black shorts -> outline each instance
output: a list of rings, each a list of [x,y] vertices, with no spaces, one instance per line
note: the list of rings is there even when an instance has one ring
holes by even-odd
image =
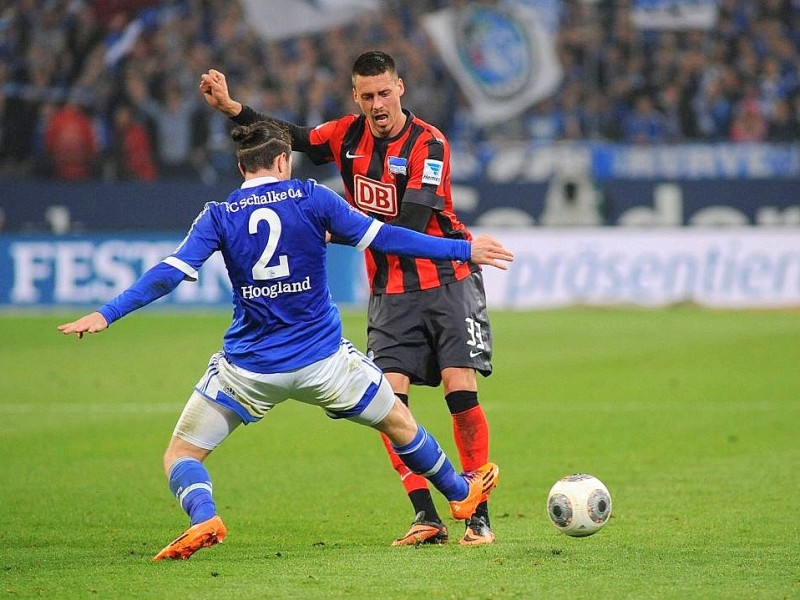
[[[398,372],[408,376],[412,384],[438,386],[441,381],[441,370],[448,367],[466,367],[474,369],[485,376],[491,374],[492,341],[482,274],[478,271],[463,280],[427,290],[393,294],[372,295],[369,300],[368,317],[368,353],[383,372]]]

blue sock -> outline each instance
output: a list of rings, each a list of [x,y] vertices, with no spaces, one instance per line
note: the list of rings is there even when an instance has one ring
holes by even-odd
[[[212,484],[209,474],[201,462],[192,458],[181,458],[172,465],[169,476],[169,487],[183,509],[189,515],[192,525],[205,521],[216,515],[216,508],[212,496]]]
[[[468,485],[465,479],[456,473],[452,464],[433,436],[429,433],[419,424],[417,433],[411,442],[403,446],[393,446],[394,450],[412,472],[425,476],[449,501],[456,500],[463,500],[468,494]]]

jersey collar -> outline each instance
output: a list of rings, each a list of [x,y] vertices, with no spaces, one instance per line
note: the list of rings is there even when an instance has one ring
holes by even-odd
[[[240,189],[246,189],[279,181],[276,177],[272,176],[264,176],[262,177],[258,177],[246,180],[242,184]]]

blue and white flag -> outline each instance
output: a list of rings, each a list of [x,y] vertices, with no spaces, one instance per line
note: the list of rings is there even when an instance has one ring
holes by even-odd
[[[562,79],[562,70],[557,58],[554,38],[541,23],[535,10],[521,3],[513,3],[505,7],[493,7],[482,5],[472,5],[462,9],[447,9],[425,15],[423,25],[446,65],[469,100],[475,120],[482,125],[490,125],[514,117],[538,101],[554,93]]]
[[[716,26],[718,14],[718,0],[634,0],[631,16],[632,23],[639,29],[669,30],[687,30],[691,29],[708,30],[712,29]]]
[[[407,175],[407,164],[408,162],[406,158],[392,156],[388,156],[388,166],[390,174],[399,175]]]
[[[339,27],[362,17],[364,13],[378,10],[381,6],[380,0],[240,0],[248,22],[264,40],[280,40]]]

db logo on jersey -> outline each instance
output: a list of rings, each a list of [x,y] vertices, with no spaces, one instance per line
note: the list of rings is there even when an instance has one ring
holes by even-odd
[[[396,216],[398,211],[397,200],[397,193],[394,185],[382,183],[368,178],[362,175],[358,174],[354,176],[354,198],[356,206],[363,211],[377,213],[389,216]]]

